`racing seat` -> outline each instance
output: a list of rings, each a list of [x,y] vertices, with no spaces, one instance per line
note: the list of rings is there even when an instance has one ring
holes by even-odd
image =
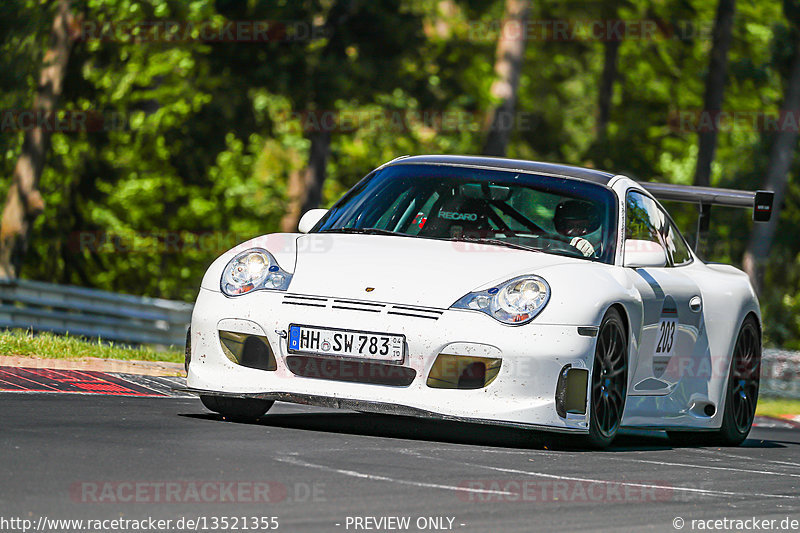
[[[432,209],[427,223],[419,235],[429,237],[452,237],[454,229],[457,236],[483,236],[492,230],[489,221],[489,207],[485,201],[461,196],[453,195],[446,198],[437,206]]]

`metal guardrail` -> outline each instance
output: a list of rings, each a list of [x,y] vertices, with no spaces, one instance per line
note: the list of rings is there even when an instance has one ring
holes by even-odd
[[[19,279],[11,280],[0,280],[0,328],[18,328],[95,338],[131,344],[149,344],[182,347],[185,342],[186,330],[191,320],[192,304],[178,301],[119,294],[99,290]]]
[[[771,349],[764,349],[762,357],[761,379],[759,395],[764,396],[800,399],[800,352]]]

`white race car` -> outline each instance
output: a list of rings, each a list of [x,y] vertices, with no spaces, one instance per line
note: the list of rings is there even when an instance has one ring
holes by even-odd
[[[599,448],[610,444],[620,427],[663,429],[675,440],[735,445],[747,438],[758,396],[761,343],[760,305],[745,273],[730,266],[702,262],[690,248],[656,198],[695,202],[701,207],[700,229],[707,226],[710,205],[751,206],[758,221],[770,218],[772,194],[647,183],[596,170],[518,160],[452,156],[417,156],[395,159],[370,173],[328,210],[314,209],[302,216],[298,233],[269,234],[244,243],[218,257],[204,276],[186,340],[187,387],[210,409],[234,420],[261,417],[277,401],[492,424],[574,434]]]

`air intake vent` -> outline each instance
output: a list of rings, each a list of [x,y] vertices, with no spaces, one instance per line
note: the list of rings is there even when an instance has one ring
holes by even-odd
[[[385,304],[372,302],[366,302],[351,300],[344,300],[334,299],[331,307],[334,309],[338,309],[376,313],[381,313],[386,306]]]
[[[266,337],[221,330],[219,330],[219,338],[222,349],[228,359],[239,365],[255,369],[273,371],[277,368],[275,358],[268,340]]]
[[[436,320],[443,314],[442,310],[427,308],[421,308],[398,305],[392,305],[388,313],[390,315],[397,315],[429,319]]]
[[[436,388],[470,390],[484,388],[493,382],[499,373],[502,361],[498,358],[493,358],[453,355],[447,354],[439,354],[431,369],[426,383],[428,387]]]
[[[303,306],[320,307],[322,308],[327,307],[327,298],[313,297],[301,296],[285,295],[282,303],[288,305],[296,305]]]
[[[359,300],[345,299],[338,299],[316,296],[294,295],[285,295],[281,304],[305,307],[327,308],[336,310],[360,312],[375,314],[384,314],[434,320],[438,320],[445,310],[440,309],[420,307],[397,304],[391,304]]]
[[[573,368],[568,364],[563,367],[559,375],[556,388],[555,400],[556,412],[561,418],[566,418],[567,414],[586,414],[587,389],[589,373],[587,369]]]
[[[286,359],[289,370],[296,375],[304,377],[340,381],[405,387],[410,385],[416,376],[416,371],[410,368],[394,365],[371,362],[352,361],[329,358],[298,356],[288,356]]]

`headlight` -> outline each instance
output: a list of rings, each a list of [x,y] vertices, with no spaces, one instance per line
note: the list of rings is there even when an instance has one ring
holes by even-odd
[[[520,325],[530,321],[541,312],[546,305],[550,297],[550,287],[543,278],[533,275],[518,277],[484,291],[469,293],[451,306],[453,308],[474,310],[482,312],[506,324]]]
[[[221,280],[221,291],[227,295],[236,296],[262,289],[287,290],[292,275],[282,270],[272,255],[265,250],[256,248],[248,250],[237,255],[228,263],[223,272]]]

